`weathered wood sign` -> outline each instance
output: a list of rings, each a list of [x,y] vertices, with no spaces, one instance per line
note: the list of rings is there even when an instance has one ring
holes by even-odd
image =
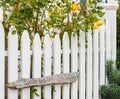
[[[40,78],[33,78],[29,79],[29,78],[17,80],[17,81],[9,83],[7,85],[8,88],[16,89],[20,89],[30,87],[41,86],[45,85],[58,84],[64,84],[71,83],[77,80],[79,76],[79,72],[74,72],[72,73],[67,73],[61,74],[50,76],[48,76]]]

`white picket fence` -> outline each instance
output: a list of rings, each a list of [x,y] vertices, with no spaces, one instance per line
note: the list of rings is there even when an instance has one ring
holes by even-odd
[[[110,27],[108,22],[107,21],[106,25],[101,26],[99,29],[95,31],[93,35],[91,35],[93,31],[89,31],[85,37],[85,32],[81,31],[80,32],[80,37],[74,36],[72,36],[70,40],[67,33],[64,34],[62,41],[62,45],[60,40],[59,35],[56,35],[54,39],[50,41],[50,38],[47,34],[44,38],[43,43],[42,43],[38,34],[35,35],[32,45],[32,49],[30,46],[30,39],[28,34],[26,30],[24,32],[21,39],[21,49],[22,50],[18,51],[18,38],[17,34],[13,35],[9,32],[8,39],[8,51],[5,51],[4,47],[5,45],[5,37],[2,25],[0,23],[0,31],[1,29],[0,38],[0,74],[1,72],[0,79],[0,97],[1,99],[5,99],[5,95],[9,96],[8,97],[7,99],[18,99],[18,90],[9,89],[5,90],[5,85],[7,82],[5,84],[5,76],[4,76],[6,72],[5,69],[5,56],[8,56],[8,82],[12,82],[17,80],[19,75],[19,78],[30,78],[32,73],[32,78],[38,78],[44,76],[52,75],[56,74],[65,73],[76,72],[78,69],[80,73],[79,79],[75,82],[71,84],[61,85],[56,85],[52,86],[50,85],[42,87],[36,87],[40,96],[38,97],[37,98],[34,94],[32,99],[99,99],[99,89],[100,85],[102,85],[106,83],[105,71],[105,62],[106,60],[111,58],[111,50],[112,52],[111,42]],[[19,93],[21,99],[30,99],[30,88],[25,88],[27,89],[22,89]],[[18,72],[18,60],[19,56],[21,59],[21,73]],[[9,92],[6,94],[7,90]]]
[[[61,85],[52,85],[36,87],[37,91],[38,92],[40,96],[38,97],[33,94],[32,99],[100,99],[99,92],[100,85],[106,84],[107,82],[105,74],[105,62],[107,59],[111,59],[115,60],[116,56],[116,24],[116,20],[114,20],[116,17],[116,9],[118,8],[110,9],[109,8],[109,7],[105,5],[106,10],[105,13],[106,13],[104,19],[108,20],[105,25],[101,26],[98,30],[94,31],[93,36],[91,31],[88,32],[86,36],[83,31],[80,31],[80,35],[79,37],[75,35],[70,38],[69,38],[67,33],[64,34],[62,41],[60,41],[59,35],[56,35],[52,41],[48,35],[45,36],[43,40],[41,40],[38,34],[36,34],[32,43],[32,47],[31,47],[29,35],[28,35],[27,31],[24,31],[24,32],[21,39],[21,50],[18,50],[18,36],[17,34],[13,35],[9,32],[8,39],[8,50],[5,50],[5,34],[2,25],[0,21],[0,99],[30,99],[30,88],[23,89],[20,91],[21,90],[16,90],[10,89],[6,87],[6,83],[18,80],[18,78],[38,78],[50,75],[58,74],[63,73],[68,73],[72,72],[77,71],[79,70],[80,74],[79,79],[75,82],[71,84]],[[18,65],[21,65],[21,72],[18,71]],[[8,71],[4,70],[8,67]],[[9,78],[4,78],[6,77],[7,74]],[[111,8],[114,6],[110,4]],[[111,13],[115,13],[112,16]],[[0,15],[0,19],[2,19],[1,17]],[[111,16],[110,18],[107,16]],[[7,66],[4,65],[7,64]]]

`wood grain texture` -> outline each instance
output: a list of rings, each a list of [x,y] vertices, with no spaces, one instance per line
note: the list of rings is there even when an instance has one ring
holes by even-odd
[[[72,73],[68,73],[60,74],[52,76],[48,76],[40,78],[35,78],[31,79],[33,78],[29,79],[29,78],[17,80],[18,81],[12,82],[7,84],[7,87],[14,89],[19,89],[31,87],[40,86],[44,85],[59,84],[68,84],[73,82],[77,80],[79,75],[79,73],[78,72],[74,72]]]

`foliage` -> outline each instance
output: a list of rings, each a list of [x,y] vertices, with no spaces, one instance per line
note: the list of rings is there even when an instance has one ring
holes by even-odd
[[[68,32],[69,34],[73,33],[71,32],[78,33],[79,29],[80,29],[87,32],[89,29],[93,29],[94,24],[100,19],[98,18],[104,15],[103,11],[102,13],[102,8],[98,6],[97,5],[98,0],[87,0],[87,2],[80,2],[73,2],[69,0],[61,0],[63,1],[55,0],[13,0],[1,0],[0,3],[0,7],[1,5],[4,9],[5,10],[4,15],[4,19],[3,24],[6,31],[7,33],[9,30],[9,28],[14,25],[18,33],[22,33],[24,29],[25,30],[28,30],[30,34],[33,33],[38,33],[43,36],[45,31],[45,33],[48,33],[52,32],[54,33],[49,35],[55,36],[53,35],[60,32],[61,36],[64,32]]]
[[[0,4],[4,9],[5,10],[4,17],[3,25],[4,25],[6,31],[8,31],[11,26],[15,26],[18,32],[18,33],[22,33],[23,30],[27,30],[31,33],[33,32],[37,32],[42,33],[41,30],[41,28],[42,24],[38,21],[43,21],[40,19],[42,19],[45,13],[44,9],[46,9],[48,4],[49,3],[52,1],[48,0],[26,0],[28,1],[24,0],[1,0],[0,3]],[[39,20],[40,15],[41,17]],[[37,28],[39,27],[40,29]]]
[[[117,68],[118,69],[120,70],[120,49],[117,49],[117,58],[116,62]]]
[[[110,84],[107,86],[103,85],[100,90],[101,90],[101,95],[102,99],[120,99],[120,86],[117,86],[119,85],[112,83],[114,84]]]
[[[109,82],[109,83],[110,84],[101,86],[100,91],[100,92],[102,99],[120,99],[120,70],[114,68],[113,66],[114,62],[112,61],[107,61],[106,64],[106,72]]]
[[[117,11],[117,47],[120,49],[120,5],[119,7]],[[120,2],[119,0],[119,6],[120,4]]]
[[[37,93],[37,89],[31,89],[30,92],[30,99],[32,99],[33,95],[35,95],[37,97],[41,96]]]

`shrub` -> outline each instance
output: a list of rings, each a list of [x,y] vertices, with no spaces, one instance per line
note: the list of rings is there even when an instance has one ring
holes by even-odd
[[[106,64],[106,72],[109,82],[109,83],[110,84],[101,86],[100,91],[100,92],[102,99],[120,99],[120,71],[119,70],[114,68],[113,65],[114,62],[112,61],[107,61]]]

